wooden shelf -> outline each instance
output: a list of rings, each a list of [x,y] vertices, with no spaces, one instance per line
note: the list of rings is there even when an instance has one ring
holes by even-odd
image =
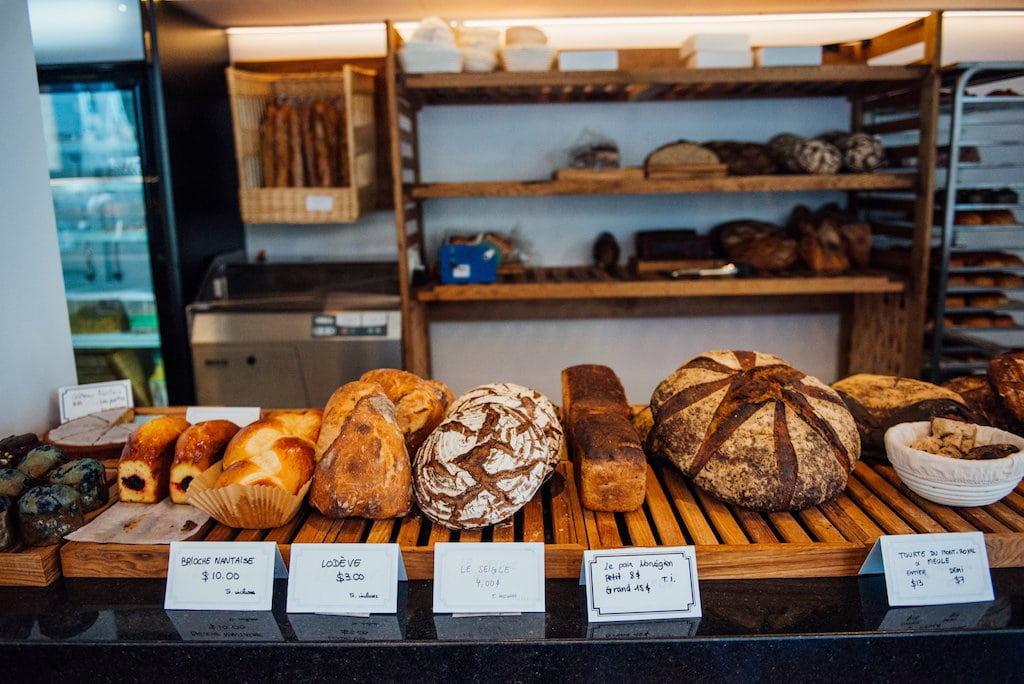
[[[904,291],[904,282],[892,274],[880,272],[831,276],[793,275],[766,277],[729,277],[698,279],[676,279],[664,274],[649,274],[641,278],[616,278],[597,268],[583,266],[579,267],[555,267],[527,269],[524,273],[503,277],[494,283],[433,284],[415,291],[416,301],[433,303],[512,300],[605,299],[684,297],[831,295],[899,293]]]
[[[421,105],[539,103],[719,99],[741,98],[848,97],[886,90],[919,81],[928,70],[924,66],[906,66],[829,65],[820,67],[775,67],[692,69],[678,67],[678,50],[620,50],[620,61],[626,68],[614,71],[562,72],[558,71],[427,74],[405,74],[401,76],[408,98]],[[674,65],[660,68],[628,68],[629,64],[658,62]]]
[[[570,180],[454,182],[422,184],[411,188],[410,194],[415,199],[470,197],[500,197],[623,194],[656,194],[718,192],[765,192],[839,190],[843,191],[862,190],[916,190],[917,178],[915,174],[886,172],[871,174],[732,176],[682,180],[637,180],[621,178]]]

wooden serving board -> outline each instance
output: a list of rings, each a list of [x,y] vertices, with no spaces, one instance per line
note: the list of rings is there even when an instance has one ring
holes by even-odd
[[[61,576],[59,553],[62,545],[58,544],[36,547],[25,546],[19,542],[5,551],[0,551],[0,586],[47,586]],[[109,495],[108,502],[102,507],[85,515],[85,519],[87,523],[96,517],[117,500],[117,488],[108,469]]]
[[[643,508],[632,513],[606,513],[584,510],[583,515],[589,549],[600,549],[639,546],[694,545],[701,579],[726,579],[855,576],[879,535],[983,531],[991,567],[1024,567],[1024,481],[1002,501],[983,507],[955,508],[929,502],[906,488],[889,464],[858,463],[845,491],[831,501],[800,512],[760,513],[725,504],[695,487],[671,466],[660,464],[648,465],[647,494]]]
[[[281,527],[263,530],[236,529],[211,521],[194,537],[194,541],[276,541],[287,565],[290,559],[291,543],[399,543],[409,579],[431,579],[433,575],[433,547],[436,542],[457,542],[461,543],[525,541],[545,543],[545,575],[552,578],[578,578],[583,554],[586,547],[582,513],[572,473],[572,464],[564,460],[538,495],[506,522],[476,531],[454,531],[433,523],[417,512],[403,518],[374,521],[361,518],[329,519],[305,505],[294,519]],[[67,542],[60,550],[61,566],[66,577],[102,577],[107,578],[166,577],[169,545],[102,544],[87,542]]]

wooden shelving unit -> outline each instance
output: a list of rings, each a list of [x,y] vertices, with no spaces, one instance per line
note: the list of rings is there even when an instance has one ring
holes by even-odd
[[[826,298],[842,317],[841,370],[915,375],[919,367],[926,287],[931,196],[932,178],[922,169],[871,174],[738,176],[692,180],[609,179],[428,183],[421,179],[418,156],[418,114],[423,108],[441,105],[465,105],[645,102],[650,101],[846,97],[851,103],[851,129],[858,130],[865,104],[882,92],[912,102],[923,125],[918,153],[923,160],[933,159],[941,14],[935,13],[884,35],[851,45],[827,46],[825,64],[819,67],[781,67],[738,69],[683,69],[676,49],[620,49],[618,71],[403,74],[396,56],[403,40],[390,23],[385,70],[394,194],[402,286],[405,368],[430,376],[430,320],[491,320],[498,314],[484,309],[487,302],[530,303],[504,309],[507,316],[563,317],[568,299],[599,313],[603,301],[606,316],[679,315],[679,307],[665,307],[664,300],[731,299],[738,305],[726,307],[734,314],[748,302],[751,312],[764,310],[766,298],[785,298],[792,309],[805,300],[810,311]],[[794,272],[783,277],[685,280],[658,275],[639,278],[615,277],[586,267],[538,268],[485,285],[412,284],[412,264],[436,261],[425,251],[423,203],[453,198],[524,198],[563,195],[596,195],[836,191],[846,191],[852,199],[860,192],[891,191],[911,196],[915,219],[908,231],[915,246],[908,270],[889,274],[852,272],[832,278]],[[868,59],[916,44],[924,44],[925,57],[920,63],[898,66],[868,66]]]

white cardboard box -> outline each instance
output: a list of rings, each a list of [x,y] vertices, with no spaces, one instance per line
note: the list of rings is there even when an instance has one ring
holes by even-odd
[[[618,50],[569,50],[559,52],[558,61],[558,69],[564,71],[609,70],[618,70]]]
[[[758,66],[820,66],[822,62],[822,46],[761,46],[753,49],[754,64]]]
[[[703,50],[692,53],[684,59],[684,66],[688,68],[751,67],[753,63],[753,57],[750,50]]]
[[[693,53],[709,50],[714,51],[750,51],[750,35],[735,33],[699,33],[690,36],[684,41],[680,49],[680,57],[684,59]]]

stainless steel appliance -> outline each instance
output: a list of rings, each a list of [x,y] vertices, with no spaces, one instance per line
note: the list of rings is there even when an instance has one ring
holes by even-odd
[[[332,392],[344,383],[358,378],[366,369],[402,366],[401,321],[397,263],[377,262],[271,261],[235,253],[217,258],[208,271],[198,299],[187,307],[197,400],[200,404],[284,408],[323,407]]]

